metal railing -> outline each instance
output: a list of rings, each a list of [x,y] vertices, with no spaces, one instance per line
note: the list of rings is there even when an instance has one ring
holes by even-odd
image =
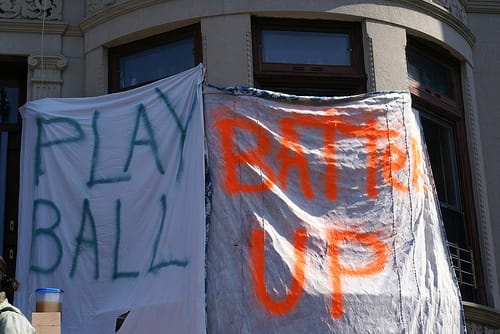
[[[465,285],[473,287],[476,287],[476,282],[474,261],[473,254],[471,250],[462,248],[458,245],[453,243],[448,242],[449,251],[451,255],[452,263],[459,285]]]

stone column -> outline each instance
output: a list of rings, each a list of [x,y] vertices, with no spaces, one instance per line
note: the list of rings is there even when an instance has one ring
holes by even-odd
[[[33,100],[48,97],[61,97],[62,77],[62,71],[67,67],[67,59],[64,55],[54,56],[29,55],[28,60],[29,69],[28,78],[28,99]]]
[[[365,66],[368,77],[368,91],[389,90],[404,90],[408,89],[408,83],[405,48],[406,46],[406,31],[404,28],[372,20],[366,20],[365,30],[367,37],[365,40]]]
[[[207,82],[216,86],[238,85],[249,86],[253,86],[253,61],[251,39],[251,15],[246,14],[242,14],[206,17],[201,20],[201,26],[203,42],[203,51],[204,63],[207,69],[206,76]]]

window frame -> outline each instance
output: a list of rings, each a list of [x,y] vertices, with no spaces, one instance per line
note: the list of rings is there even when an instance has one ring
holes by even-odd
[[[348,95],[365,93],[367,77],[365,73],[361,22],[351,22],[324,20],[289,19],[266,17],[252,17],[252,29],[254,80],[254,84],[256,88],[272,89],[276,87],[286,87],[280,90],[286,93],[292,93],[297,90],[312,93],[308,95]],[[296,31],[338,33],[348,34],[351,48],[351,66],[271,63],[262,62],[262,32],[265,30]],[[314,84],[312,89],[303,89]]]
[[[195,52],[194,56],[195,62],[194,66],[202,62],[201,27],[200,23],[196,23],[191,25],[135,41],[114,47],[108,49],[108,62],[109,66],[108,75],[108,92],[110,93],[124,91],[142,86],[152,82],[158,79],[148,81],[125,87],[120,87],[120,58],[126,56],[171,43],[187,38],[192,37],[194,40],[194,48]]]
[[[454,97],[448,97],[441,94],[430,87],[424,85],[419,82],[408,77],[410,91],[412,95],[422,100],[424,104],[431,106],[436,106],[439,108],[438,113],[447,118],[453,117],[456,121],[464,116],[463,99],[461,85],[462,80],[461,75],[461,66],[459,61],[452,55],[448,51],[437,45],[426,42],[421,39],[409,36],[408,40],[406,53],[411,52],[438,63],[450,71],[451,77],[451,81],[453,85],[452,90]]]
[[[453,125],[455,153],[457,161],[459,188],[466,232],[469,246],[473,253],[476,286],[474,290],[474,302],[485,304],[486,300],[484,288],[484,278],[480,253],[480,248],[472,182],[472,175],[468,150],[464,113],[464,105],[462,91],[461,62],[448,51],[437,45],[416,37],[408,36],[406,51],[407,56],[412,52],[436,62],[450,70],[453,94],[452,98],[440,94],[431,88],[420,83],[408,77],[409,88],[412,98],[412,106],[418,110],[436,118],[441,119]]]

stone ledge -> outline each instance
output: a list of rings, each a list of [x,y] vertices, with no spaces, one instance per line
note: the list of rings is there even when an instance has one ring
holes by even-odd
[[[55,22],[53,21],[42,23],[42,21],[11,19],[2,19],[0,22],[0,32],[11,32],[34,33],[41,33],[43,25],[44,33],[49,34],[57,34],[61,35],[67,30],[68,24],[64,22]]]
[[[500,331],[500,311],[494,309],[486,306],[469,302],[463,302],[464,311],[466,322],[471,323],[475,323],[488,328]]]

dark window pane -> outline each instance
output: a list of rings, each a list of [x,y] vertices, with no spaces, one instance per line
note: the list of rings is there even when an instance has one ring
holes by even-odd
[[[464,300],[474,301],[474,289],[476,285],[472,253],[467,231],[464,212],[463,211],[461,201],[457,159],[454,142],[454,136],[453,123],[444,120],[435,116],[425,113],[420,113],[424,134],[426,144],[434,179],[435,184],[439,199],[441,212],[453,266],[459,283],[461,292]]]
[[[366,77],[363,58],[362,39],[362,31],[360,22],[347,22],[324,20],[307,20],[253,17],[252,22],[252,29],[254,60],[254,83],[256,88],[267,89],[291,94],[315,96],[338,96],[359,94],[366,91]]]
[[[451,70],[447,67],[427,57],[422,56],[415,52],[407,53],[408,63],[408,74],[411,79],[443,95],[451,98],[455,98],[454,94],[453,83],[452,85],[453,80]]]
[[[468,244],[466,228],[464,222],[464,217],[463,213],[449,208],[445,205],[441,205],[441,212],[446,233],[448,241],[459,246],[463,248],[468,249]]]
[[[259,79],[260,87],[265,89],[282,92],[287,94],[317,96],[344,96],[364,93],[364,80],[362,79],[357,80],[351,79],[344,80],[337,78],[323,78],[321,81],[318,77],[312,76],[302,76],[299,78],[291,78],[288,76],[281,76],[275,75]]]
[[[19,104],[18,106],[19,96],[19,88],[15,87],[2,87],[0,84],[0,120],[2,124],[9,123],[14,123],[14,124],[18,122],[18,110]]]
[[[454,132],[451,124],[443,120],[422,113],[421,120],[424,132],[425,139],[438,195],[440,201],[446,205],[461,210],[460,190],[456,152],[454,142]]]
[[[475,218],[467,158],[464,128],[463,107],[461,96],[460,61],[442,47],[419,38],[408,36],[407,53],[407,63],[410,88],[414,105],[420,110],[420,118],[442,216],[452,262],[460,288],[463,300],[475,302],[484,302],[484,292],[479,289],[482,279],[476,231],[474,226]]]
[[[262,61],[266,63],[300,64],[317,65],[351,66],[351,51],[349,35],[345,33],[338,33],[299,31],[262,30]]]
[[[155,80],[179,73],[195,66],[195,61],[194,38],[187,38],[181,40],[127,55],[120,58],[120,88],[124,88]]]

